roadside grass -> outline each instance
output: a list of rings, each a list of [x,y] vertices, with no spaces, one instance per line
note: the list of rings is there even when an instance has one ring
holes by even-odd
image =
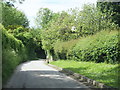
[[[89,78],[105,84],[112,87],[119,88],[118,80],[120,76],[119,76],[120,74],[118,74],[118,71],[120,71],[119,65],[117,64],[110,64],[102,63],[86,62],[81,62],[70,60],[57,60],[59,61],[54,61],[49,63],[57,66],[60,67],[61,67],[65,69],[68,69],[76,73],[78,73],[85,76]]]

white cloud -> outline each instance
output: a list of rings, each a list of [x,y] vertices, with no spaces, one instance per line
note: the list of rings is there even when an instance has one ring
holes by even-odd
[[[22,3],[24,4],[16,4],[16,7],[18,7],[18,9],[24,12],[30,21],[30,25],[33,26],[35,26],[34,22],[34,18],[35,18],[37,11],[38,13],[39,8],[42,8],[40,7],[44,8],[48,8],[55,12],[62,11],[63,10],[67,10],[71,8],[80,7],[81,8],[83,4],[90,3],[94,3],[98,0],[24,0],[26,1]]]

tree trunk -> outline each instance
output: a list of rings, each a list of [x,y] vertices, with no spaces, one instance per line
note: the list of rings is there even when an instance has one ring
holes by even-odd
[[[46,54],[46,59],[47,63],[48,63],[53,60],[52,53],[51,55],[50,50],[47,50],[46,52],[47,56]]]

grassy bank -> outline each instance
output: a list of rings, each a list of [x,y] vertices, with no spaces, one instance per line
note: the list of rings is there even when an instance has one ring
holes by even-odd
[[[61,67],[65,69],[68,69],[72,71],[88,77],[91,79],[93,79],[99,82],[101,82],[109,86],[115,87],[119,87],[118,80],[119,82],[118,77],[119,73],[118,75],[118,68],[120,71],[119,65],[117,64],[114,65],[110,64],[102,63],[86,62],[79,62],[71,60],[57,60],[59,61],[54,61],[49,64],[51,64],[55,65],[59,67]]]
[[[118,42],[118,38],[120,38],[120,35],[119,35],[117,30],[110,31],[106,30],[104,31],[102,31],[97,33],[93,35],[90,35],[85,37],[81,37],[78,39],[70,40],[72,41],[60,42],[56,43],[54,47],[55,54],[58,60],[59,59],[66,59],[78,61],[94,61],[98,63],[99,62],[104,62],[114,64],[112,63],[117,64],[119,61],[118,57],[119,58],[118,54],[120,49],[119,47],[120,43]]]

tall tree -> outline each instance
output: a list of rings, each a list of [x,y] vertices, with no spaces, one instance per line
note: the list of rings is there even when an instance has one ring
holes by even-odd
[[[18,10],[9,3],[2,3],[2,24],[6,27],[8,27],[10,25],[23,25],[21,26],[28,27],[29,26],[29,22],[27,18],[24,13]]]
[[[52,18],[53,13],[50,9],[46,8],[40,8],[37,14],[36,22],[38,27],[43,28],[45,28]]]
[[[99,7],[103,13],[109,14],[108,13],[112,14],[112,17],[111,17],[113,21],[114,22],[119,25],[120,28],[120,2],[97,2],[97,7]]]

